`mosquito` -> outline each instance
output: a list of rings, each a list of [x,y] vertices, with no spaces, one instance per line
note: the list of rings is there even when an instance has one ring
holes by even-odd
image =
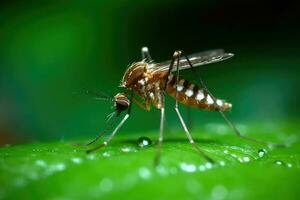
[[[227,53],[221,49],[206,51],[187,56],[180,50],[174,52],[171,60],[159,63],[155,63],[152,59],[147,47],[142,47],[141,51],[142,57],[142,61],[131,64],[124,73],[120,86],[126,89],[126,92],[116,94],[113,98],[108,96],[100,95],[100,99],[106,99],[114,102],[114,112],[109,115],[109,121],[105,129],[93,140],[85,145],[90,145],[94,143],[98,140],[116,123],[117,119],[122,113],[126,113],[122,119],[114,129],[107,139],[100,145],[88,150],[87,153],[93,152],[109,144],[117,132],[124,124],[131,114],[132,103],[134,103],[143,109],[150,111],[152,106],[160,110],[160,128],[157,146],[157,152],[154,160],[156,165],[159,163],[164,134],[165,108],[165,95],[167,94],[175,99],[174,108],[190,144],[193,145],[194,149],[209,162],[214,163],[213,159],[206,154],[195,142],[183,118],[178,106],[179,103],[191,107],[198,109],[219,112],[225,121],[233,130],[238,137],[254,142],[265,145],[274,144],[247,137],[242,135],[236,127],[228,118],[224,112],[231,110],[232,104],[221,99],[214,97],[204,83],[198,70],[195,70],[196,67],[226,60],[234,56],[232,53]],[[191,69],[199,77],[199,84],[194,84],[180,76],[180,71],[185,69]]]

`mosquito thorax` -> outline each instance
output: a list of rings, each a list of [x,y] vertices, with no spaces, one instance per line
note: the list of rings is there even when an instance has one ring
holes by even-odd
[[[119,114],[123,111],[127,109],[129,106],[130,102],[128,98],[127,98],[125,94],[119,93],[116,96],[115,94],[114,101],[114,105],[117,112]]]
[[[143,62],[137,62],[132,64],[126,71],[123,76],[121,86],[124,87],[128,88],[133,86],[135,84],[142,78],[143,78],[147,70],[147,63],[142,61]]]

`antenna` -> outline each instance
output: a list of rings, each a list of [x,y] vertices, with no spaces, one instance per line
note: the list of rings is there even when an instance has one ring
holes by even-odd
[[[85,91],[78,92],[74,92],[71,94],[78,96],[83,96],[83,95],[91,97],[96,100],[113,101],[114,99],[114,97],[113,96],[103,92],[92,90],[83,90]]]

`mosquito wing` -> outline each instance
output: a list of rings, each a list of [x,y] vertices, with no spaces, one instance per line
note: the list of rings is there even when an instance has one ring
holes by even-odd
[[[221,49],[214,49],[216,50],[211,50],[192,54],[188,56],[189,59],[192,65],[195,67],[208,64],[222,61],[230,58],[235,54],[223,52],[225,51]],[[171,59],[167,61],[158,63],[153,65],[149,67],[149,71],[150,70],[154,72],[160,72],[168,70],[170,66],[171,62]],[[190,67],[188,62],[184,56],[181,56],[179,60],[179,70],[181,70],[186,69]],[[172,71],[176,71],[177,61],[176,59],[174,62],[174,66]]]

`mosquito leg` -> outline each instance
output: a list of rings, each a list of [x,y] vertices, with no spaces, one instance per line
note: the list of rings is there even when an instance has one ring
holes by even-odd
[[[164,89],[163,87],[163,92],[165,92],[167,88],[167,85],[169,84],[167,84],[169,80],[169,76],[171,73],[174,66],[174,63],[177,58],[177,62],[179,65],[179,62],[178,61],[181,54],[181,51],[175,51],[171,60],[171,62],[168,70],[167,75],[165,79],[165,84],[166,82]]]
[[[157,148],[157,152],[154,161],[155,166],[159,165],[160,157],[161,148],[163,140],[163,136],[164,126],[165,116],[164,99],[164,95],[166,90],[169,77],[170,74],[173,68],[175,59],[178,57],[179,59],[179,52],[177,51],[176,50],[172,58],[167,75],[165,79],[165,86],[160,94],[162,98],[163,98],[161,104],[162,102],[161,114],[160,127],[160,131]]]
[[[209,162],[214,163],[213,159],[209,157],[209,156],[205,154],[207,153],[204,153],[204,151],[200,149],[194,141],[191,134],[190,133],[185,123],[177,106],[175,106],[175,110],[182,125],[187,137],[189,140],[189,141],[193,146],[198,153],[198,154],[202,156]]]
[[[185,132],[188,138],[190,143],[192,144],[196,151],[208,161],[212,163],[214,163],[213,159],[212,159],[201,150],[196,144],[192,138],[192,137],[186,125],[178,108],[177,91],[178,91],[177,89],[179,78],[179,59],[181,55],[182,52],[180,51],[176,51],[175,53],[177,57],[176,73],[176,85],[175,102],[175,106],[174,108],[182,125]]]
[[[159,137],[158,141],[157,150],[154,162],[155,167],[156,166],[158,166],[160,161],[161,148],[163,141],[163,133],[164,129],[165,113],[165,109],[163,106],[161,109],[160,129]]]
[[[91,141],[85,144],[76,144],[76,146],[88,146],[95,143],[96,142],[103,136],[104,136],[105,133],[111,128],[113,124],[115,124],[117,118],[115,117],[111,123],[107,125],[107,127],[95,137],[96,138]]]
[[[86,153],[90,153],[95,151],[99,149],[108,145],[109,143],[113,138],[116,133],[123,125],[129,117],[131,113],[132,103],[133,96],[133,92],[131,92],[130,101],[129,108],[128,106],[127,112],[123,119],[122,120],[117,126],[111,134],[108,139],[98,146],[95,147],[86,151]]]
[[[120,123],[118,125],[111,134],[108,139],[98,146],[96,146],[96,147],[86,151],[88,153],[94,152],[95,151],[99,149],[108,145],[110,141],[111,141],[118,130],[119,130],[129,117],[130,115],[127,113]]]
[[[254,142],[260,144],[265,145],[271,147],[287,147],[283,144],[276,144],[269,142],[258,140],[254,138],[245,136],[243,136],[233,123],[232,123],[224,113],[223,111],[219,111],[219,112],[228,125],[232,128],[237,136],[243,139]]]
[[[151,59],[150,53],[148,47],[142,47],[141,50],[142,59],[144,60],[144,59],[148,62],[152,62],[152,57]]]
[[[276,144],[268,142],[258,140],[254,138],[249,137],[241,135],[241,134],[234,124],[230,121],[224,113],[223,111],[219,110],[219,112],[228,125],[232,128],[238,137],[251,141],[256,143],[265,145],[269,146],[280,147],[285,147],[285,145],[281,144]],[[201,85],[208,93],[213,99],[215,103],[216,101],[216,99],[211,93],[206,86],[199,73],[194,68],[190,60],[189,59],[186,55],[184,55],[189,64],[190,68],[194,71],[193,72],[197,74]]]
[[[190,107],[186,107],[187,122],[187,127],[191,130],[193,125],[192,120],[191,111]]]

